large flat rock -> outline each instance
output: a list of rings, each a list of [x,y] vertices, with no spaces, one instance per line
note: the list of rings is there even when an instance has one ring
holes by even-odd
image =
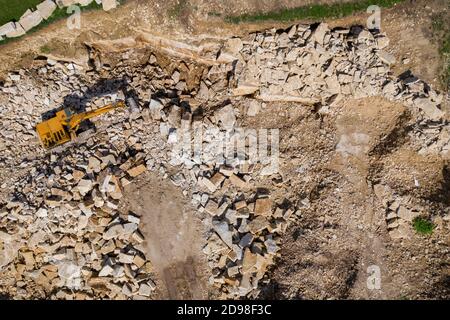
[[[56,5],[52,0],[47,0],[37,5],[37,10],[42,18],[44,19],[48,19],[53,13],[56,9],[57,6]]]
[[[41,23],[43,19],[39,11],[35,11],[22,16],[22,17],[19,21],[20,24],[26,32],[35,27]]]

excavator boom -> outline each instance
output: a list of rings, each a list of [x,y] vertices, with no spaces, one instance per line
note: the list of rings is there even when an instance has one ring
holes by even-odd
[[[119,101],[119,102],[111,104],[109,104],[98,109],[82,113],[72,115],[68,120],[67,125],[70,131],[77,130],[81,122],[95,117],[113,110],[119,108],[125,107],[125,103],[123,101]]]

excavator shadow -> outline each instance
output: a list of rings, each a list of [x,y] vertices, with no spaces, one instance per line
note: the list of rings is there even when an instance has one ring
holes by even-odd
[[[40,115],[43,122],[55,116],[57,112],[67,108],[70,108],[72,112],[79,113],[86,112],[87,104],[95,98],[99,98],[100,97],[118,93],[125,90],[128,86],[128,82],[126,78],[105,79],[102,79],[87,89],[83,95],[79,95],[75,93],[67,95],[64,99],[63,103],[59,106],[55,108],[45,112]]]

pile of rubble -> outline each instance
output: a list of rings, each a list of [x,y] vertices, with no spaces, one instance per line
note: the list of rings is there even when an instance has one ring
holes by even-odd
[[[251,291],[256,298],[258,292],[258,284],[261,279],[266,284],[269,280],[266,276],[267,269],[273,264],[279,248],[282,234],[286,231],[288,224],[294,219],[296,213],[290,208],[286,209],[279,205],[275,204],[269,195],[252,195],[247,200],[242,193],[234,201],[229,203],[225,200],[219,203],[211,199],[206,202],[204,197],[195,200],[203,205],[206,212],[213,216],[212,225],[214,231],[203,251],[210,258],[210,265],[214,272],[209,283],[223,289],[227,298],[235,298],[248,295]]]
[[[292,26],[289,30],[283,31],[274,29],[266,32],[252,34],[250,38],[243,41],[237,38],[229,41],[228,50],[240,59],[236,67],[238,86],[233,90],[236,95],[256,94],[257,98],[266,101],[290,101],[311,104],[331,105],[345,97],[362,98],[372,96],[383,96],[393,101],[399,101],[410,107],[416,108],[423,112],[424,120],[440,120],[444,114],[440,108],[443,98],[422,81],[410,74],[402,79],[396,79],[391,76],[389,66],[395,63],[395,58],[385,50],[390,40],[382,33],[373,33],[358,27],[330,30],[326,23],[321,23],[314,31],[310,26],[300,25]]]
[[[425,210],[420,208],[417,204],[413,204],[410,196],[405,196],[403,197],[395,194],[388,186],[380,185],[374,185],[374,192],[379,200],[385,208],[387,228],[390,236],[393,239],[401,239],[410,237],[410,227],[411,223],[415,218],[425,214]]]
[[[103,145],[100,141],[92,140],[85,146],[70,150],[70,154],[63,157],[52,155],[45,160],[35,161],[29,175],[22,180],[16,182],[15,191],[11,200],[1,211],[1,238],[3,251],[0,257],[0,265],[4,267],[9,265],[8,271],[2,281],[12,281],[10,294],[16,297],[29,298],[35,296],[73,299],[92,298],[102,298],[121,299],[129,297],[149,297],[156,286],[149,275],[152,271],[151,263],[146,260],[141,244],[145,240],[139,229],[140,218],[131,212],[124,214],[117,211],[123,187],[146,170],[143,160],[144,154],[135,150],[133,156],[125,150],[121,152],[110,145]]]
[[[242,154],[216,152],[225,143],[217,138],[220,134],[237,135],[239,121],[245,114],[240,101],[252,101],[245,109],[248,116],[256,116],[263,102],[283,101],[317,105],[329,109],[342,98],[381,95],[412,107],[422,125],[440,122],[435,131],[428,131],[434,144],[441,141],[435,151],[444,152],[449,146],[448,126],[443,119],[441,108],[442,97],[417,78],[394,79],[388,70],[393,59],[384,49],[389,41],[385,36],[362,30],[329,30],[325,23],[317,27],[297,25],[286,31],[274,30],[250,35],[248,39],[230,39],[216,56],[218,60],[225,54],[235,56],[235,63],[200,66],[194,62],[173,61],[179,66],[174,69],[159,66],[157,55],[149,54],[143,65],[131,66],[133,49],[117,54],[119,62],[113,65],[94,64],[113,80],[103,81],[96,70],[85,70],[76,64],[51,60],[37,61],[34,69],[11,74],[1,88],[2,141],[0,147],[4,161],[0,168],[11,173],[11,177],[2,181],[2,190],[13,190],[0,212],[0,266],[2,270],[1,289],[18,298],[41,296],[59,298],[139,298],[151,296],[155,288],[151,264],[144,255],[138,216],[119,210],[123,188],[147,170],[169,179],[183,190],[209,231],[203,251],[207,255],[212,273],[209,284],[219,288],[225,298],[257,296],[260,283],[268,283],[267,273],[279,254],[281,239],[289,224],[300,216],[302,204],[299,199],[283,199],[257,189],[277,173],[267,162],[248,162],[253,158],[251,147]],[[99,132],[85,143],[56,155],[44,154],[32,133],[33,126],[51,106],[65,104],[82,105],[88,110],[126,97],[120,92],[124,77],[135,92],[141,111],[138,115],[117,111],[99,118]],[[201,128],[204,133],[201,137],[202,156],[186,151],[183,139],[192,128]],[[413,217],[404,205],[385,200],[390,209],[387,217],[390,230],[398,227],[391,221]],[[188,74],[197,68],[203,70],[195,81],[188,80]],[[421,146],[428,151],[429,143],[421,142]],[[16,113],[19,104],[24,113]],[[28,173],[15,176],[21,170]],[[196,138],[189,137],[188,145]]]

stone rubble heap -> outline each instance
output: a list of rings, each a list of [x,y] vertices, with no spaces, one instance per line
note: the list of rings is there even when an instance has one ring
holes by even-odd
[[[230,52],[235,52],[239,62],[236,67],[238,86],[233,90],[236,95],[256,94],[257,98],[266,101],[296,101],[302,103],[328,105],[345,97],[362,98],[372,96],[383,96],[392,101],[399,101],[410,107],[420,110],[426,120],[440,120],[444,115],[441,109],[443,96],[438,94],[425,83],[414,76],[409,76],[402,79],[396,79],[391,76],[389,66],[395,62],[395,58],[386,51],[390,40],[383,34],[375,34],[360,28],[329,30],[327,23],[321,23],[314,31],[310,26],[296,25],[285,31],[273,30],[252,34],[250,38],[243,41],[237,38],[229,41],[228,46]]]
[[[384,207],[386,214],[386,218],[385,216],[388,231],[391,238],[396,239],[408,238],[411,236],[410,229],[411,224],[414,219],[426,213],[419,211],[420,206],[412,203],[410,196],[400,196],[395,194],[392,189],[387,186],[377,184],[374,187],[375,194]]]
[[[37,62],[33,70],[21,70],[9,76],[0,89],[0,111],[3,126],[0,150],[4,159],[0,166],[12,175],[1,184],[2,190],[13,190],[0,211],[0,249],[1,289],[14,288],[9,294],[17,298],[48,297],[70,299],[87,298],[136,299],[150,296],[155,289],[151,264],[143,254],[143,236],[139,229],[140,219],[131,212],[123,212],[119,206],[124,188],[148,170],[170,180],[182,190],[209,231],[203,252],[207,255],[212,274],[209,284],[220,289],[223,298],[256,297],[261,283],[268,283],[267,272],[276,261],[283,234],[291,222],[301,215],[301,208],[296,208],[297,199],[280,199],[270,192],[262,192],[255,187],[264,184],[275,172],[268,170],[265,163],[243,163],[231,155],[219,157],[215,154],[218,132],[234,134],[244,113],[237,105],[243,101],[250,101],[246,114],[252,117],[258,113],[262,100],[296,102],[332,107],[341,98],[380,95],[410,106],[424,126],[434,125],[434,131],[424,131],[433,144],[423,142],[423,152],[445,152],[449,145],[448,127],[441,110],[442,97],[417,78],[393,79],[388,69],[393,60],[385,50],[388,39],[380,34],[374,35],[366,30],[329,30],[325,23],[316,27],[296,25],[286,32],[273,30],[250,35],[250,39],[229,39],[223,53],[235,56],[237,64],[217,64],[204,69],[194,85],[187,78],[198,66],[193,62],[179,62],[175,71],[160,67],[156,55],[150,55],[145,64],[132,67],[127,63],[134,60],[133,49],[122,53],[116,65],[102,66],[99,60],[94,64],[108,73],[110,81],[104,81],[96,72],[84,70],[76,64],[51,60]],[[135,91],[141,110],[138,115],[119,110],[96,119],[98,133],[80,145],[56,155],[47,155],[39,146],[32,130],[42,114],[59,105],[83,106],[87,111],[126,97],[120,90],[126,77],[127,86]],[[204,128],[202,157],[194,157],[175,148],[182,138],[183,129]],[[402,220],[413,218],[406,200],[399,203],[387,198],[387,222],[394,238]],[[252,158],[250,153],[239,155],[241,159]],[[27,170],[24,176],[15,173]],[[231,80],[226,76],[235,71]]]
[[[1,211],[2,247],[7,248],[9,244],[20,250],[17,256],[4,250],[0,258],[0,265],[4,267],[9,265],[7,275],[13,274],[9,281],[16,292],[9,292],[16,297],[29,298],[35,296],[70,299],[99,298],[119,299],[130,298],[149,297],[156,287],[150,276],[152,269],[151,264],[144,256],[142,245],[144,238],[139,229],[140,218],[131,212],[124,214],[118,210],[119,201],[122,197],[123,187],[131,183],[138,176],[147,170],[144,161],[145,155],[136,149],[119,148],[119,144],[112,145],[104,144],[96,139],[90,139],[86,145],[72,149],[61,157],[52,154],[44,160],[35,161],[28,176],[16,183],[12,199]]]

